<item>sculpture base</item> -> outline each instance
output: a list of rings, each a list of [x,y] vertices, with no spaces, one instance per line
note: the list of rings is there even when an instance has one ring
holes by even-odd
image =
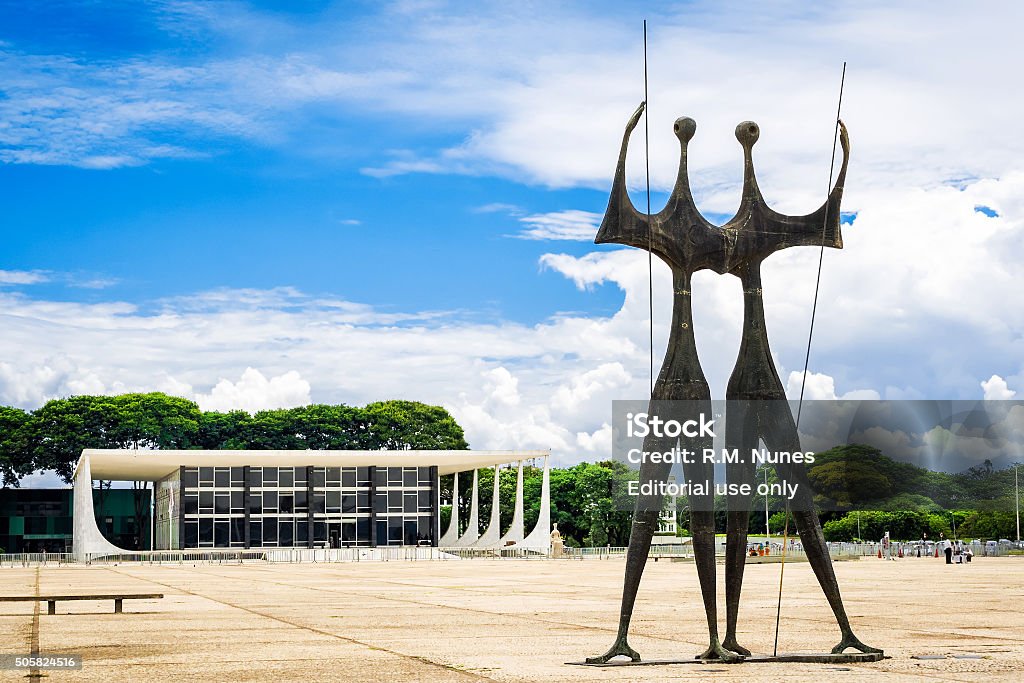
[[[858,652],[837,654],[825,653],[784,653],[774,656],[755,654],[745,658],[737,664],[748,663],[805,663],[842,664],[876,662],[884,658],[884,653],[862,653]],[[719,660],[704,660],[693,658],[689,659],[661,659],[643,660],[635,662],[627,660],[614,660],[604,663],[589,663],[585,661],[569,662],[565,664],[597,667],[696,664],[729,665]]]

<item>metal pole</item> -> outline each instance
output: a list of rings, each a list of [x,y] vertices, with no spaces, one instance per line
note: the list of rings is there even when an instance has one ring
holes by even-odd
[[[1019,545],[1021,540],[1020,533],[1020,505],[1019,507],[1020,499],[1018,474],[1019,464],[1015,466],[1015,497],[1016,519],[1016,527],[1017,537],[1016,539]]]
[[[857,510],[857,522],[858,532],[857,534],[858,540],[860,543],[862,538],[861,533],[860,516],[860,512],[861,511]]]
[[[768,474],[767,467],[764,468],[765,486],[765,512],[766,518],[765,522],[766,526],[766,543],[770,543],[769,511],[768,490]]]

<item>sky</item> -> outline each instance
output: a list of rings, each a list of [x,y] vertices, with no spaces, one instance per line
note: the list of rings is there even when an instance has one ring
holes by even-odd
[[[697,207],[712,221],[724,224],[739,206],[743,153],[732,132],[739,121],[756,120],[762,132],[753,153],[760,188],[772,208],[792,215],[812,212],[826,198],[843,62],[847,62],[841,110],[853,147],[844,198],[843,250],[825,250],[807,385],[807,398],[1020,398],[1024,392],[1024,147],[1019,34],[1024,8],[1014,2],[976,7],[954,2],[774,4],[558,2],[96,2],[0,3],[0,403],[32,410],[53,397],[157,390],[194,399],[205,410],[259,410],[318,402],[356,404],[399,398],[443,405],[458,419],[473,449],[551,449],[556,464],[607,458],[611,448],[611,400],[644,398],[650,382],[648,277],[653,278],[654,357],[664,354],[671,307],[669,270],[636,249],[592,244],[605,207],[625,123],[644,96],[643,23],[648,22],[649,119],[632,137],[626,172],[635,206],[646,206],[643,126],[648,126],[652,208],[661,209],[675,179],[679,153],[671,122],[688,115],[699,125],[688,156]],[[775,253],[764,265],[764,300],[775,362],[793,397],[799,393],[819,255],[813,247]],[[739,344],[743,302],[737,278],[702,272],[694,280],[695,325],[701,361],[716,398],[722,398]]]

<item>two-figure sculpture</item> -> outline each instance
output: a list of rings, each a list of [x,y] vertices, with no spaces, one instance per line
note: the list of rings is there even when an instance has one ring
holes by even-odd
[[[801,451],[798,432],[769,349],[762,296],[761,263],[774,252],[791,246],[825,246],[841,249],[840,206],[849,158],[849,139],[845,126],[839,121],[843,159],[838,178],[825,203],[811,215],[786,216],[767,207],[755,179],[751,152],[760,132],[755,122],[739,123],[735,132],[745,154],[742,200],[736,215],[721,227],[710,224],[697,210],[690,190],[687,167],[687,147],[697,128],[693,118],[678,118],[673,127],[682,147],[677,181],[665,208],[653,215],[637,212],[629,198],[624,177],[628,141],[645,108],[642,103],[628,122],[621,147],[608,207],[595,242],[621,244],[652,251],[670,267],[673,277],[673,312],[666,356],[651,395],[652,404],[678,406],[676,410],[711,413],[711,394],[697,355],[691,309],[691,276],[703,268],[740,278],[743,290],[744,317],[741,347],[727,389],[726,445],[748,454],[763,441],[768,450]],[[736,631],[746,551],[750,508],[749,496],[729,496],[728,501],[725,571],[726,591],[726,632],[723,640],[718,633],[713,492],[690,497],[690,516],[695,562],[709,630],[709,646],[697,659],[739,662],[751,653],[737,642]],[[780,478],[799,485],[791,509],[805,554],[838,622],[842,640],[831,650],[836,655],[851,647],[865,653],[882,652],[865,645],[854,635],[843,602],[802,463],[775,465]],[[628,549],[618,632],[613,646],[603,655],[587,659],[588,663],[602,663],[621,655],[639,662],[640,656],[626,640],[639,584],[663,502],[661,495],[637,498]],[[751,462],[729,463],[726,474],[728,484],[753,484],[756,464]],[[666,481],[672,464],[643,462],[639,481]],[[691,481],[712,481],[714,464],[696,462],[684,465],[684,476]],[[676,440],[647,436],[642,449],[646,452],[671,450]],[[689,420],[692,415],[675,415],[673,419]],[[711,447],[711,443],[695,442],[697,448]]]

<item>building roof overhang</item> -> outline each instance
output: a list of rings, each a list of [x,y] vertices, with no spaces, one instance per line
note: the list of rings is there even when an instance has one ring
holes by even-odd
[[[92,480],[154,481],[164,478],[181,467],[232,467],[246,466],[263,467],[318,466],[325,467],[386,466],[437,466],[440,475],[545,457],[551,452],[544,450],[502,451],[492,450],[208,450],[177,450],[85,449],[79,459],[89,458]]]

